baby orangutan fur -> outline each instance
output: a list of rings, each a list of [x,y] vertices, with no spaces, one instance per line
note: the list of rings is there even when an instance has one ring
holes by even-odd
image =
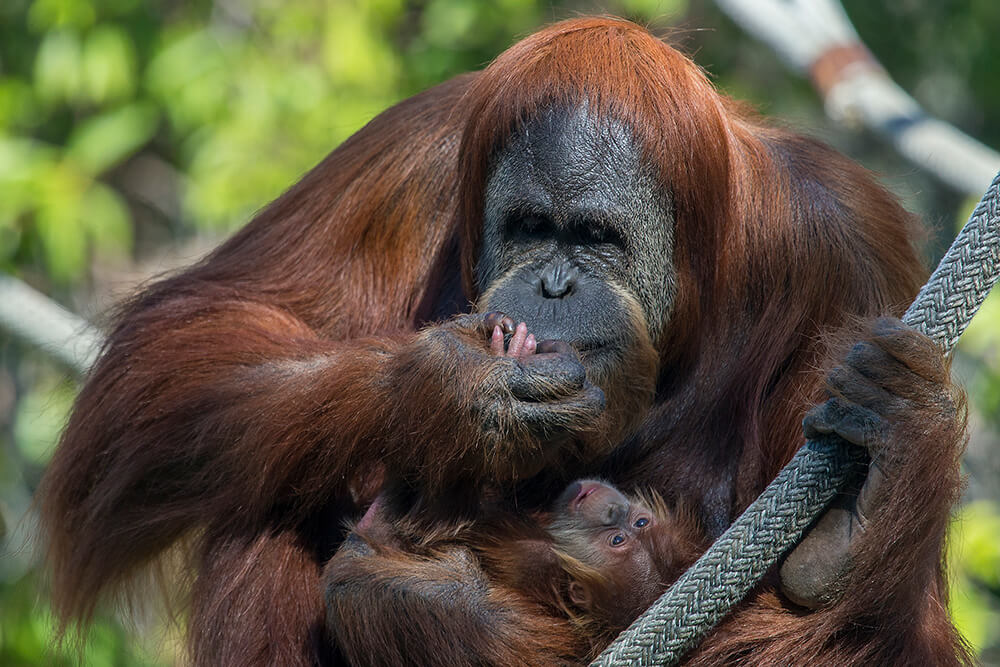
[[[440,525],[432,532],[411,514],[397,514],[393,494],[380,495],[327,566],[324,579],[329,610],[327,628],[351,664],[358,665],[528,665],[544,656],[545,664],[586,664],[653,602],[705,548],[707,539],[691,512],[669,509],[656,493],[627,497],[610,485],[593,479],[570,483],[549,510],[526,517],[498,509],[479,520]],[[430,602],[445,595],[463,613],[433,614]]]

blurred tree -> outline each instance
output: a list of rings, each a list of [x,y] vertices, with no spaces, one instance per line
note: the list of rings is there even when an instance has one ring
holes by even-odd
[[[887,183],[949,236],[969,204],[889,154],[876,140],[831,131],[807,82],[789,76],[771,53],[740,33],[706,0],[609,0],[605,1],[475,0],[302,0],[292,3],[268,0],[3,0],[0,4],[0,270],[21,277],[80,312],[101,311],[108,302],[107,274],[127,271],[129,284],[175,263],[160,254],[194,240],[216,239],[237,227],[381,109],[455,74],[483,66],[513,41],[545,22],[593,11],[622,15],[659,28],[681,26],[675,38],[714,74],[720,87],[813,132],[886,174]],[[36,561],[24,542],[31,526],[29,500],[69,408],[74,390],[43,355],[6,339],[0,331],[0,511],[4,555],[0,560],[0,665],[59,664],[118,665],[175,661],[175,635],[151,626],[127,630],[108,616],[86,638],[81,654],[55,649]],[[989,38],[1000,25],[1000,6],[991,0],[952,4],[915,0],[875,3],[851,0],[844,2],[863,38],[894,76],[932,112],[994,145],[1000,145],[1000,92],[990,69],[1000,58],[1000,44]],[[985,500],[962,510],[966,549],[958,559],[955,613],[974,643],[988,652],[1000,627],[995,611],[1000,590],[1000,552],[992,539],[1000,516],[995,504]],[[972,392],[983,413],[995,420],[1000,412],[999,306],[993,302],[970,333],[966,353],[977,360]]]

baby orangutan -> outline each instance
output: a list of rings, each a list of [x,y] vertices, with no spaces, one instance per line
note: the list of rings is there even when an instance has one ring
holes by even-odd
[[[580,480],[569,485],[556,502],[545,526],[566,577],[563,593],[572,618],[588,629],[588,634],[600,635],[609,640],[629,625],[661,595],[664,591],[703,551],[707,543],[695,519],[682,511],[670,511],[657,494],[628,497],[609,484],[595,480]]]
[[[393,516],[380,495],[327,566],[324,576],[328,606],[327,627],[351,665],[527,665],[546,655],[546,664],[586,664],[648,607],[708,545],[692,515],[669,510],[658,497],[628,497],[609,484],[591,479],[570,483],[549,511],[524,518],[498,510],[477,521],[442,527],[433,537],[406,516]]]

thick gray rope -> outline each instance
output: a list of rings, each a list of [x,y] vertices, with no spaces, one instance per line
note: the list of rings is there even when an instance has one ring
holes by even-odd
[[[856,466],[863,463],[864,455],[835,436],[809,440],[766,489],[686,573],[591,664],[603,666],[634,665],[670,665],[675,664],[744,597],[791,546],[798,542],[803,532],[824,509]],[[1000,177],[999,173],[942,261],[903,317],[903,321],[919,330],[950,351],[1000,276]]]

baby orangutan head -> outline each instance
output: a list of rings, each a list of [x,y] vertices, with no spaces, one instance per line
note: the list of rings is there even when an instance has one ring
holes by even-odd
[[[547,529],[553,540],[555,550],[569,579],[566,596],[579,620],[600,625],[610,632],[618,632],[626,627],[655,601],[680,574],[703,551],[705,539],[696,521],[688,513],[669,510],[657,494],[628,497],[609,484],[595,480],[580,480],[569,485],[555,503]]]

